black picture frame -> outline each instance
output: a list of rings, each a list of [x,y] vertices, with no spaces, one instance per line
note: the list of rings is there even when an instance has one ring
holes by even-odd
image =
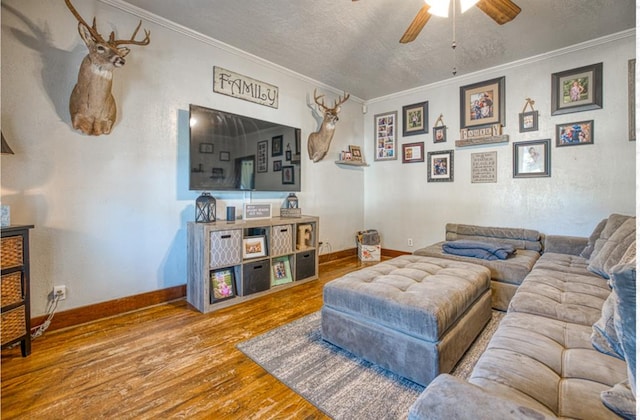
[[[288,166],[282,166],[282,184],[286,185],[287,184],[294,184],[295,182],[295,178],[294,166],[290,165],[286,165]]]
[[[513,178],[551,177],[550,139],[543,139],[541,140],[525,141],[513,143]]]
[[[230,267],[210,271],[210,303],[212,304],[236,297],[237,293],[235,283],[235,272],[234,268]]]
[[[496,124],[505,125],[506,104],[505,101],[505,76],[460,87],[460,128],[481,127]]]
[[[559,72],[553,73],[551,77],[552,90],[551,105],[551,115],[557,115],[603,108],[602,82],[603,72],[603,62]]]
[[[524,112],[519,114],[519,132],[525,132],[538,131],[538,118],[539,116],[538,111],[535,110],[533,111]]]
[[[403,136],[409,136],[429,133],[428,132],[428,101],[424,101],[419,103],[403,106]]]
[[[276,172],[282,171],[282,160],[274,160],[273,163],[273,171]]]
[[[272,151],[271,156],[282,156],[283,154],[283,138],[282,134],[277,136],[273,136],[272,139]]]
[[[209,154],[214,153],[214,144],[210,143],[200,143],[199,146],[199,153]]]
[[[581,145],[594,144],[594,120],[587,120],[585,121],[573,122],[558,124],[556,126],[556,147],[560,147]]]
[[[453,182],[454,178],[454,150],[445,150],[443,151],[427,152],[428,168],[428,173],[427,182]]]
[[[433,142],[436,143],[443,143],[447,141],[447,132],[446,134],[447,127],[444,125],[440,125],[442,126],[437,126],[433,127]]]

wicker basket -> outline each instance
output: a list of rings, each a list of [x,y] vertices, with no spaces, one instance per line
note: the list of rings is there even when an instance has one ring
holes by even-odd
[[[2,269],[16,267],[23,265],[23,243],[22,236],[13,236],[9,237],[5,237],[1,239],[0,256],[0,265]]]
[[[23,273],[19,272],[15,272],[10,274],[2,275],[1,282],[1,290],[0,301],[3,307],[18,303],[23,300],[22,283],[21,278]]]
[[[0,339],[2,345],[12,341],[25,335],[26,333],[25,308],[24,305],[2,314],[1,319],[2,324],[1,327],[1,335]]]

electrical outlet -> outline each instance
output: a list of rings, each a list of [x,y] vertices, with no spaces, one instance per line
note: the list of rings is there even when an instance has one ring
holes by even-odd
[[[66,298],[66,286],[62,285],[60,286],[54,286],[53,292],[53,296],[54,298],[58,296],[59,300],[65,300]]]
[[[409,247],[413,247],[413,240],[412,238],[408,238],[407,242]]]

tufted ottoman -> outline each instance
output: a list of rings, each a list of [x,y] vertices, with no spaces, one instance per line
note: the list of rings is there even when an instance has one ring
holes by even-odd
[[[432,257],[404,255],[346,275],[325,285],[323,294],[324,304],[322,310],[322,335],[325,340],[369,361],[422,385],[427,386],[439,373],[449,373],[491,318],[490,270],[480,265]]]

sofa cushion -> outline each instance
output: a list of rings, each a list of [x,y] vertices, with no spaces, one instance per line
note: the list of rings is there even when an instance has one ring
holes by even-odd
[[[446,241],[442,246],[442,248],[445,253],[489,260],[505,260],[515,252],[515,247],[510,244],[504,244],[467,240],[458,240],[454,241]]]
[[[612,280],[613,290],[616,294],[618,300],[615,309],[614,323],[617,334],[620,339],[628,368],[629,381],[635,393],[636,379],[636,301],[636,267],[635,262],[625,264],[619,264],[612,269]]]
[[[559,254],[545,253],[521,285],[509,305],[508,312],[520,312],[543,316],[554,319],[585,325],[591,330],[592,326],[601,316],[601,308],[611,291],[605,279],[590,272],[585,269],[586,261],[581,257]]]
[[[544,412],[551,410],[556,416],[564,418],[610,418],[610,411],[600,402],[600,393],[626,378],[626,366],[624,362],[596,351],[591,345],[591,326],[576,324],[531,314],[510,312],[505,317],[473,370],[469,381],[494,394],[539,411]]]
[[[519,228],[497,227],[461,224],[447,223],[445,227],[445,238],[447,241],[464,240],[471,240],[504,244],[510,244],[519,249],[532,250],[542,252],[542,236],[539,232],[535,230]]]
[[[596,240],[599,238],[601,234],[604,229],[607,222],[606,218],[600,221],[591,234],[588,239],[588,242],[586,246],[580,254],[580,256],[586,259],[589,259],[594,249]]]
[[[598,238],[594,242],[594,247],[593,251],[588,259],[594,259],[602,249],[606,242],[625,221],[632,216],[617,214],[613,213],[606,220],[605,226],[603,228]]]
[[[601,242],[602,246],[598,252],[594,252],[590,260],[588,268],[589,270],[606,278],[609,278],[609,272],[611,268],[619,262],[630,246],[635,241],[636,227],[636,221],[635,217],[629,217],[603,242]]]

